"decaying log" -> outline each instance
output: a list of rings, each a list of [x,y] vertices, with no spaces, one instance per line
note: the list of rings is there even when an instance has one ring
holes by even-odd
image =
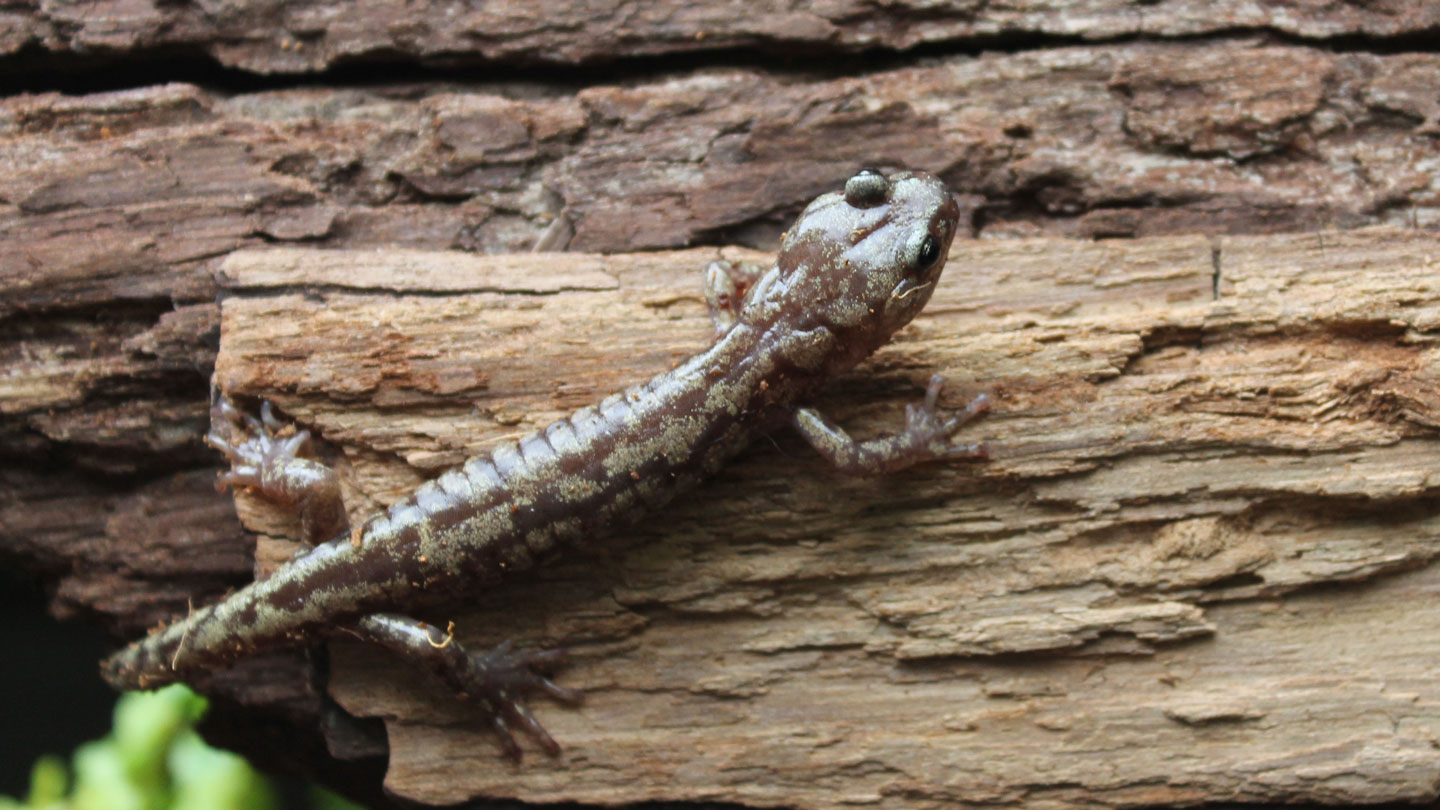
[[[493,62],[568,64],[660,55],[739,51],[774,54],[903,50],[922,44],[996,42],[1027,37],[1086,41],[1140,36],[1179,37],[1267,29],[1292,37],[1425,37],[1440,25],[1440,10],[1424,0],[1299,5],[1283,0],[1171,0],[1138,5],[1130,0],[1087,0],[1058,4],[1050,0],[1018,0],[997,4],[943,4],[898,0],[880,5],[851,0],[807,6],[773,0],[696,3],[668,0],[643,4],[548,0],[541,5],[457,4],[443,0],[370,0],[333,4],[250,2],[220,6],[122,0],[90,0],[84,3],[19,4],[0,13],[0,55],[31,47],[61,57],[98,59],[116,53],[202,53],[222,64],[264,74],[309,72],[357,62],[416,63],[455,67]]]
[[[218,96],[184,84],[72,98],[53,94],[11,97],[0,103],[0,182],[7,192],[0,205],[8,249],[0,258],[0,313],[167,297],[202,302],[215,293],[207,271],[230,250],[283,243],[339,248],[408,247],[513,252],[531,248],[559,217],[569,228],[569,250],[615,252],[732,242],[767,247],[806,201],[838,184],[859,165],[920,166],[940,175],[972,204],[974,236],[1071,235],[1088,237],[1301,231],[1380,224],[1431,228],[1440,202],[1432,161],[1440,125],[1440,55],[1372,55],[1237,40],[1204,46],[1144,43],[957,57],[856,77],[800,82],[752,70],[718,70],[538,99],[504,86],[297,90]]]
[[[566,750],[558,760],[534,753],[518,768],[501,759],[482,723],[424,678],[374,650],[332,643],[330,692],[353,715],[384,717],[389,735],[388,788],[404,798],[443,804],[481,795],[608,804],[660,799],[706,799],[791,807],[1125,806],[1239,802],[1358,803],[1433,800],[1440,780],[1440,687],[1432,665],[1440,649],[1440,498],[1440,238],[1412,231],[1383,228],[1286,236],[959,243],[927,313],[862,368],[832,386],[824,407],[859,434],[891,428],[932,371],[948,376],[946,404],[988,390],[997,407],[964,435],[990,441],[991,462],[929,466],[878,479],[844,479],[786,434],[761,443],[704,490],[633,532],[587,549],[434,619],[477,646],[507,638],[570,647],[575,661],[559,677],[590,695],[582,708],[535,707]],[[703,347],[710,331],[695,269],[720,252],[482,257],[430,253],[276,251],[236,253],[224,263],[218,384],[233,395],[267,398],[322,436],[338,458],[355,512],[365,513],[498,438],[522,434]],[[240,496],[242,518],[266,533],[285,529],[266,504]]]
[[[257,550],[212,479],[218,461],[201,443],[226,294],[224,384],[276,399],[333,439],[358,511],[376,507],[467,453],[648,375],[705,342],[695,269],[714,252],[471,261],[396,249],[513,253],[533,247],[619,253],[727,244],[768,249],[802,204],[864,165],[903,165],[938,172],[966,202],[977,239],[1171,237],[1161,241],[969,243],[927,319],[833,391],[827,407],[859,430],[886,430],[932,369],[952,377],[947,403],[989,389],[1003,407],[970,432],[990,438],[997,460],[861,483],[834,477],[795,439],[777,435],[677,512],[482,600],[458,625],[465,637],[565,641],[578,656],[562,678],[593,693],[586,709],[538,708],[568,747],[565,759],[505,769],[474,725],[389,661],[338,648],[335,690],[357,713],[389,716],[393,788],[406,795],[443,800],[479,793],[547,798],[730,797],[760,805],[1374,801],[1429,797],[1433,696],[1419,670],[1434,648],[1431,572],[1435,370],[1426,230],[1439,224],[1437,5],[1420,0],[1297,4],[1288,0],[954,4],[635,4],[216,3],[17,3],[0,8],[0,75],[28,91],[0,100],[0,554],[50,588],[54,613],[103,623],[124,639],[250,579]],[[288,745],[323,722],[317,696],[294,656],[233,670],[206,687],[235,701],[233,742],[311,766],[319,757]],[[224,290],[214,274],[232,252],[277,245],[383,253],[235,258]],[[346,757],[374,750],[366,736],[331,727],[329,743]],[[290,313],[316,314],[306,333],[272,334]],[[245,501],[251,528],[286,529]],[[1380,224],[1397,230],[1319,235]],[[1309,234],[1256,241],[1235,234]]]

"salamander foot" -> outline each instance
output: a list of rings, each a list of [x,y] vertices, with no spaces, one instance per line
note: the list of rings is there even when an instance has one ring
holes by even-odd
[[[568,657],[565,650],[517,651],[510,641],[502,642],[486,654],[471,654],[449,632],[407,617],[391,614],[375,614],[361,618],[350,631],[354,636],[380,645],[432,671],[453,693],[485,710],[506,756],[518,760],[523,756],[514,734],[517,727],[525,730],[550,756],[559,755],[560,747],[523,703],[522,698],[528,694],[541,693],[563,703],[574,705],[584,701],[582,692],[557,685],[541,673],[563,665]]]
[[[204,437],[207,445],[225,454],[232,469],[219,473],[217,480],[219,488],[234,487],[250,489],[297,514],[301,522],[301,539],[312,546],[344,532],[347,522],[338,477],[330,467],[310,457],[313,451],[310,433],[279,421],[269,401],[262,402],[259,418],[244,413],[227,396],[216,394],[211,410],[211,431]]]
[[[718,337],[730,329],[738,319],[746,295],[766,269],[749,262],[734,263],[727,260],[720,260],[710,263],[704,270],[704,280],[707,304]]]
[[[223,453],[232,465],[232,469],[219,475],[220,487],[235,486],[263,489],[265,469],[283,464],[285,459],[303,455],[309,439],[308,431],[293,432],[283,439],[278,436],[285,428],[275,417],[270,402],[263,402],[259,419],[240,410],[232,400],[222,394],[216,394],[211,409],[211,429],[204,438],[207,445]]]
[[[507,640],[482,656],[470,655],[471,669],[465,675],[471,686],[461,691],[462,695],[486,708],[491,716],[491,725],[500,739],[505,755],[518,760],[522,757],[522,752],[514,737],[513,730],[516,725],[526,730],[550,756],[558,755],[561,748],[520,700],[521,696],[534,692],[541,692],[562,703],[577,705],[585,699],[582,692],[557,685],[539,672],[565,664],[568,656],[562,648],[531,652],[514,650],[511,642]]]
[[[944,378],[936,373],[930,379],[922,405],[906,405],[907,428],[905,432],[914,436],[918,444],[926,449],[922,454],[932,458],[986,459],[989,455],[985,442],[959,445],[951,443],[951,435],[962,427],[980,417],[990,409],[991,399],[983,393],[975,397],[961,410],[948,418],[942,420],[937,407],[938,397],[944,385]]]
[[[936,405],[945,380],[938,374],[930,378],[924,399],[920,405],[906,405],[906,428],[896,435],[860,442],[851,438],[844,430],[813,408],[798,408],[793,424],[805,439],[840,471],[850,474],[865,475],[902,469],[917,463],[941,459],[988,459],[986,443],[956,444],[951,438],[953,433],[985,413],[990,407],[990,398],[983,394],[970,401],[964,409],[944,418]]]

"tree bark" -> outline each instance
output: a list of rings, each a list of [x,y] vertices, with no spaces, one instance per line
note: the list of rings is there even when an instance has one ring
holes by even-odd
[[[592,694],[585,708],[536,707],[567,753],[507,767],[479,725],[417,676],[381,656],[336,644],[328,685],[298,655],[257,661],[203,685],[226,702],[232,743],[272,754],[304,735],[345,758],[388,752],[390,789],[432,803],[480,795],[609,803],[647,799],[725,799],[766,806],[1422,801],[1436,796],[1435,705],[1437,470],[1436,148],[1440,117],[1433,3],[1151,2],[829,5],[816,12],[781,6],[555,4],[518,16],[495,5],[242,3],[225,6],[107,1],[0,8],[0,74],[28,92],[0,97],[0,552],[48,587],[56,615],[101,623],[125,640],[243,583],[284,524],[260,505],[213,491],[218,461],[203,445],[210,378],[235,395],[269,398],[326,439],[361,515],[462,458],[661,370],[707,341],[697,269],[716,254],[771,249],[800,206],[866,164],[939,172],[967,205],[969,229],[926,316],[865,367],[833,386],[824,408],[858,433],[891,430],[932,371],[947,375],[946,405],[986,390],[998,407],[965,435],[989,440],[995,459],[860,481],[839,478],[786,434],[755,448],[699,496],[632,532],[479,599],[454,619],[464,640],[567,644],[576,662],[559,677]],[[331,694],[355,715],[385,718],[389,743],[325,710]],[[313,766],[329,760],[309,749],[277,758]]]
[[[550,0],[532,8],[485,4],[459,7],[443,0],[369,0],[340,4],[243,3],[224,7],[97,0],[81,4],[38,4],[7,9],[0,18],[0,55],[32,48],[59,57],[100,59],[117,51],[151,55],[202,53],[220,64],[260,74],[302,73],[365,62],[417,64],[448,68],[480,64],[545,65],[604,64],[625,58],[687,54],[721,60],[730,52],[792,56],[796,50],[847,55],[880,49],[907,51],[921,45],[990,46],[1012,42],[1092,41],[1144,36],[1171,38],[1258,31],[1294,38],[1422,42],[1440,23],[1440,10],[1422,0],[1300,6],[1284,0],[1185,0],[1139,5],[1123,0],[1085,0],[1064,4],[1040,0],[1018,0],[1002,4],[942,4],[901,0],[879,7],[856,0],[842,0],[809,9],[774,0],[698,3],[656,2],[639,9],[625,4]]]

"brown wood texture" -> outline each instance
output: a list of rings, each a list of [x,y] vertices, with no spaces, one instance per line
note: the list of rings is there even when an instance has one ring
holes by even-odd
[[[867,164],[937,171],[967,204],[971,236],[925,320],[836,390],[828,409],[858,429],[885,430],[931,370],[947,372],[960,392],[993,391],[1003,407],[971,432],[992,439],[996,461],[861,483],[833,477],[794,438],[776,436],[673,515],[480,601],[459,632],[567,641],[578,655],[565,679],[595,695],[582,711],[540,707],[568,754],[507,771],[463,716],[447,716],[391,664],[340,648],[335,689],[356,711],[389,716],[392,787],[434,801],[478,794],[591,801],[722,796],[757,805],[1385,801],[1433,798],[1433,698],[1424,675],[1434,647],[1435,333],[1430,236],[1440,222],[1440,68],[1434,3],[1124,2],[782,6],[659,4],[231,3],[101,2],[0,7],[0,84],[0,140],[0,555],[48,588],[56,615],[102,623],[125,639],[253,577],[254,539],[211,483],[218,462],[200,442],[218,350],[222,384],[277,400],[334,441],[358,510],[379,505],[467,453],[644,377],[704,343],[696,267],[726,244],[768,249],[803,203]],[[325,757],[279,744],[320,731],[347,757],[386,750],[361,728],[330,723],[299,659],[260,661],[204,685],[226,699],[232,744],[312,767]],[[621,256],[459,257],[524,252],[536,245]],[[285,530],[244,501],[250,529]]]
[[[685,798],[823,808],[860,804],[906,807],[1045,802],[1056,806],[1298,801],[1358,803],[1432,798],[1439,771],[1440,683],[1432,677],[1440,642],[1440,577],[1428,564],[1440,550],[1440,239],[1384,228],[1280,237],[1163,238],[1093,243],[1053,240],[961,242],[927,313],[863,369],[836,384],[826,408],[863,433],[892,427],[933,370],[952,379],[952,405],[967,391],[989,390],[996,412],[965,434],[990,440],[995,459],[983,464],[935,465],[876,480],[838,476],[789,435],[761,445],[711,487],[626,536],[477,599],[475,610],[428,615],[476,645],[512,638],[567,645],[576,659],[562,680],[591,694],[584,708],[536,707],[567,752],[510,767],[472,713],[380,652],[333,644],[331,692],[350,713],[387,719],[392,792],[431,804],[483,795],[603,803]],[[457,257],[452,255],[287,251],[238,253],[225,262],[219,385],[233,393],[269,398],[340,448],[360,515],[500,437],[519,435],[704,346],[710,332],[696,275],[674,273],[717,256],[712,249],[646,256]]]
[[[264,74],[312,71],[367,58],[451,66],[490,62],[547,63],[602,63],[629,57],[739,50],[774,54],[802,50],[848,53],[911,48],[923,44],[952,44],[963,47],[1014,39],[1103,40],[1140,35],[1174,37],[1261,30],[1321,40],[1348,36],[1421,40],[1440,26],[1440,9],[1422,0],[1351,3],[1310,3],[1291,0],[1162,0],[1137,4],[1126,0],[1017,0],[1001,3],[935,3],[905,0],[878,5],[852,0],[803,5],[776,0],[637,4],[548,0],[537,4],[461,4],[444,0],[366,0],[342,4],[269,2],[210,5],[118,0],[91,0],[81,3],[18,3],[0,12],[0,55],[30,47],[50,54],[98,57],[114,52],[161,50],[204,53],[221,64]]]

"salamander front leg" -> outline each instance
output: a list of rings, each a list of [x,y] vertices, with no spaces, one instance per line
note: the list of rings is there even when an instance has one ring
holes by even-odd
[[[565,651],[556,649],[534,652],[516,651],[508,640],[484,655],[471,654],[451,634],[420,621],[393,614],[374,614],[363,618],[344,631],[356,637],[382,646],[399,656],[419,663],[432,671],[455,693],[485,710],[507,756],[520,760],[523,752],[514,737],[514,726],[524,728],[549,755],[557,755],[561,748],[520,700],[526,693],[541,692],[561,702],[573,705],[582,702],[584,693],[557,685],[539,673],[564,663]]]
[[[724,259],[710,263],[705,270],[705,284],[707,304],[718,335],[725,334],[736,322],[745,295],[767,268],[748,262],[734,263]]]
[[[861,442],[854,441],[843,429],[815,410],[808,408],[797,409],[794,421],[797,430],[823,456],[844,473],[859,475],[872,474],[900,469],[925,461],[937,459],[983,459],[989,456],[984,444],[957,445],[951,442],[951,434],[983,414],[990,406],[989,398],[983,394],[975,398],[957,414],[943,419],[936,411],[937,398],[944,382],[940,375],[933,375],[922,405],[906,405],[907,426],[897,435]]]

